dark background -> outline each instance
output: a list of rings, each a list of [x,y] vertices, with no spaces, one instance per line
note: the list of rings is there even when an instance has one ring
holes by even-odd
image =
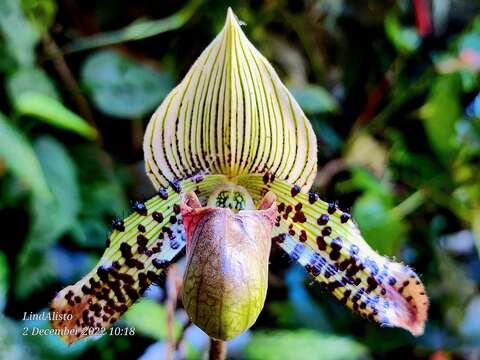
[[[77,280],[94,265],[102,253],[112,217],[128,215],[128,199],[146,199],[153,189],[144,174],[141,141],[149,116],[223,26],[228,5],[245,24],[246,35],[272,63],[311,120],[319,141],[319,171],[314,186],[325,198],[351,210],[367,241],[379,252],[410,264],[421,275],[432,303],[425,334],[417,339],[399,329],[384,329],[358,318],[310,282],[302,269],[287,260],[278,249],[273,252],[267,304],[254,327],[230,345],[230,357],[245,359],[480,359],[480,351],[480,107],[479,84],[480,61],[480,2],[465,0],[366,1],[344,0],[248,1],[146,1],[0,0],[0,359],[164,359],[166,349],[181,337],[177,358],[200,359],[206,348],[206,337],[190,325],[185,332],[186,317],[179,307],[173,325],[167,323],[166,303],[174,301],[175,276],[181,277],[182,264],[177,266],[165,285],[149,290],[148,297],[125,316],[118,326],[136,328],[136,336],[110,336],[84,341],[69,348],[55,336],[21,336],[24,327],[48,327],[47,321],[23,322],[23,312],[42,312],[58,290]]]

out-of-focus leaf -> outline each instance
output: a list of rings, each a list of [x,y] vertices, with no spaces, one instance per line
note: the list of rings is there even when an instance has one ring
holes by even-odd
[[[10,76],[7,83],[7,90],[10,98],[19,114],[31,116],[36,118],[56,127],[72,131],[90,139],[95,138],[97,134],[96,130],[89,125],[86,121],[63,105],[53,83],[43,70],[35,67],[22,67]]]
[[[479,256],[480,256],[480,206],[477,208],[472,210],[472,230],[475,238],[475,242]]]
[[[31,92],[27,92],[15,98],[15,105],[18,112],[22,115],[28,115],[36,118],[56,127],[72,131],[89,139],[94,139],[97,135],[97,131],[92,127],[82,118],[67,108],[56,99],[42,94]]]
[[[288,289],[288,295],[289,301],[293,308],[297,324],[304,328],[308,328],[320,331],[330,331],[331,328],[323,309],[313,300],[304,284],[306,275],[307,275],[303,268],[299,266],[291,266],[287,273],[285,279]]]
[[[71,233],[72,238],[81,246],[91,248],[93,247],[101,249],[105,248],[106,240],[106,236],[111,230],[111,225],[107,226],[108,223],[102,220],[104,217],[97,219],[93,218],[80,219],[73,227]]]
[[[469,300],[475,295],[476,289],[475,281],[471,277],[467,275],[466,270],[459,261],[455,259],[451,256],[436,243],[434,246],[434,256],[438,258],[438,265],[436,269],[436,276],[440,289],[440,293],[444,301],[440,302],[441,309],[444,313],[447,321],[455,327],[460,328],[463,316],[465,312],[465,307]]]
[[[480,120],[480,92],[474,99],[467,107],[465,111],[467,116],[471,118],[479,118]]]
[[[472,49],[478,52],[480,52],[480,31],[474,32],[476,31],[471,31],[473,32],[468,32],[461,37],[459,41],[458,48],[459,52],[460,51],[467,49]]]
[[[128,201],[123,190],[121,181],[122,175],[122,171],[115,171],[115,166],[110,156],[96,144],[90,143],[77,147],[73,149],[73,154],[75,161],[82,170],[79,175],[82,197],[82,207],[79,218],[71,234],[73,238],[79,245],[89,247],[99,247],[103,248],[105,245],[106,234],[111,231],[111,219],[117,216],[123,217],[129,210]]]
[[[144,353],[137,360],[153,360],[164,359],[169,350],[171,345],[166,341],[157,341],[145,349]],[[188,341],[184,341],[182,345],[183,349],[177,349],[174,354],[174,359],[197,360],[202,360],[202,352],[201,352],[190,344]],[[230,348],[228,349],[229,357],[231,354]],[[208,343],[208,337],[207,339],[207,345]],[[198,329],[198,331],[202,331]]]
[[[319,360],[356,360],[365,358],[367,355],[367,349],[362,345],[352,339],[309,330],[284,330],[282,331],[262,331],[254,332],[252,338],[245,351],[246,359],[251,360],[296,360],[300,359]]]
[[[79,186],[77,180],[77,170],[73,161],[63,145],[52,137],[45,136],[36,140],[35,148],[50,189],[53,195],[53,200],[46,202],[35,199],[33,203],[34,223],[29,237],[39,248],[43,249],[54,242],[59,237],[69,230],[75,222],[80,209],[80,201]]]
[[[464,337],[470,340],[476,341],[478,345],[480,341],[480,295],[476,295],[476,296],[472,298],[466,308],[462,323],[461,324],[460,329]]]
[[[176,13],[166,18],[155,20],[138,20],[122,29],[114,31],[106,32],[88,37],[76,39],[67,47],[66,52],[72,52],[79,51],[131,41],[144,39],[150,37],[179,28],[185,24],[191,17],[201,2],[200,0],[191,0],[187,5]]]
[[[458,77],[454,74],[440,76],[436,79],[426,102],[420,110],[420,115],[422,119],[431,145],[441,160],[446,163],[452,158],[455,149],[454,145],[455,137],[455,126],[461,115],[461,108],[459,100],[460,82]]]
[[[0,359],[16,360],[19,359],[38,360],[42,359],[25,343],[25,338],[21,334],[24,329],[16,323],[0,313]]]
[[[6,304],[8,290],[9,288],[9,269],[8,265],[9,265],[6,257],[4,253],[0,251],[0,313],[2,312]]]
[[[20,131],[10,124],[6,118],[0,112],[0,156],[10,170],[25,184],[29,186],[38,198],[48,198],[50,195],[44,175],[34,151]]]
[[[323,119],[319,116],[310,116],[311,123],[318,140],[319,153],[327,157],[331,157],[333,153],[339,151],[343,143],[341,138],[329,124],[329,121]]]
[[[338,107],[336,100],[322,87],[318,85],[309,84],[303,87],[294,87],[290,88],[291,93],[297,101],[304,112],[311,115],[332,112],[336,111]]]
[[[42,69],[35,67],[21,67],[11,75],[8,77],[6,85],[8,94],[11,101],[15,103],[17,97],[23,94],[31,92],[44,95],[55,99],[59,99],[59,96],[54,84],[48,76]]]
[[[167,313],[165,307],[154,301],[147,298],[143,298],[136,304],[124,315],[124,319],[130,327],[135,327],[136,331],[140,334],[159,340],[165,339],[167,335],[167,330],[166,326],[167,322]],[[175,328],[177,334],[180,330],[180,324],[175,321]]]
[[[130,119],[142,117],[156,108],[173,86],[173,79],[168,74],[160,72],[148,66],[141,64],[109,50],[97,52],[89,56],[83,66],[81,73],[82,80],[85,85],[97,108],[106,114],[113,117]]]
[[[8,50],[7,44],[3,41],[0,41],[0,72],[7,72],[16,67],[15,62],[15,61],[13,57],[11,55]]]
[[[55,0],[21,0],[22,5],[24,12],[28,18],[36,27],[41,33],[47,31],[52,24],[55,18],[57,7]]]
[[[18,263],[20,264],[16,277],[16,282],[14,290],[14,294],[17,299],[24,299],[34,292],[44,288],[45,286],[54,282],[57,276],[55,269],[49,261],[45,251],[25,250],[20,255]]]
[[[79,175],[83,201],[82,214],[82,218],[88,218],[100,220],[104,219],[111,220],[111,217],[125,215],[129,210],[128,200],[126,197],[122,187],[122,182],[123,172],[117,169],[112,159],[107,152],[94,143],[90,143],[74,148],[73,153],[75,161],[82,170]]]
[[[355,202],[352,213],[358,224],[363,236],[371,246],[382,254],[387,255],[395,255],[402,241],[405,229],[405,225],[401,219],[393,213],[385,200],[373,193],[365,193]]]
[[[351,169],[352,175],[351,180],[340,182],[337,185],[338,190],[341,192],[349,192],[361,190],[362,191],[371,193],[385,201],[391,201],[391,192],[389,188],[387,183],[381,182],[376,178],[368,171],[362,168],[356,167]]]
[[[24,276],[25,284],[16,292],[19,297],[27,296],[36,286],[42,285],[42,281],[50,280],[55,274],[54,270],[50,263],[45,264],[45,251],[72,228],[76,221],[81,205],[75,165],[63,145],[53,138],[46,136],[36,141],[35,148],[53,198],[46,200],[33,197],[32,202],[32,214],[33,222],[25,244],[19,256],[19,277]],[[34,281],[32,277],[34,271],[40,280]]]
[[[61,246],[57,245],[49,249],[45,255],[46,258],[57,275],[57,279],[64,284],[70,284],[76,281],[90,271],[99,261],[99,255],[86,252],[69,250]]]
[[[470,254],[475,247],[475,239],[474,235],[471,231],[467,230],[462,230],[454,233],[441,236],[439,240],[443,248],[444,248],[451,253],[456,256],[466,256]]]
[[[69,345],[64,342],[58,335],[48,335],[42,336],[36,335],[25,336],[25,343],[35,350],[42,359],[57,360],[67,360],[77,358],[95,343],[92,338]],[[52,328],[48,320],[25,320],[22,325],[29,328],[29,334],[32,334],[33,329],[38,329],[47,330]],[[36,314],[35,315],[43,316],[43,314],[47,314],[49,310],[45,308]]]
[[[9,52],[19,65],[33,65],[35,57],[34,49],[39,39],[39,35],[38,34],[30,22],[24,16],[19,0],[2,0],[0,3],[0,29],[6,41]]]
[[[391,42],[400,53],[407,54],[411,54],[417,49],[420,44],[421,40],[414,27],[403,27],[398,20],[394,13],[389,13],[385,18],[384,25],[385,31],[387,36]]]
[[[348,165],[353,166],[362,166],[370,170],[375,176],[379,178],[384,174],[389,158],[389,154],[387,149],[370,135],[364,132],[356,132],[347,142],[347,144],[343,158]]]

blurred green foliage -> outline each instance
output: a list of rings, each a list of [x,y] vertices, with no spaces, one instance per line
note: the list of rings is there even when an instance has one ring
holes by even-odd
[[[169,343],[165,285],[155,287],[118,324],[137,328],[135,336],[105,336],[68,347],[57,337],[21,336],[25,326],[49,327],[47,321],[23,322],[24,312],[43,312],[56,291],[87,273],[102,253],[111,218],[128,213],[128,198],[143,199],[153,192],[144,174],[141,141],[148,118],[220,29],[229,5],[247,25],[243,28],[251,40],[273,64],[308,116],[319,139],[319,170],[314,186],[329,200],[337,200],[341,208],[350,209],[368,242],[379,252],[405,261],[422,274],[432,305],[425,335],[417,339],[400,330],[380,328],[357,318],[310,283],[303,270],[288,262],[278,250],[273,250],[270,287],[266,306],[253,330],[230,344],[230,357],[241,359],[428,359],[476,359],[480,351],[480,127],[480,3],[466,0],[364,1],[345,0],[253,1],[138,1],[0,0],[0,203],[2,234],[0,242],[0,359],[73,359],[162,358]],[[200,358],[206,347],[204,336],[187,323],[180,304],[173,319],[174,335],[184,334],[177,351],[178,357]],[[425,2],[426,15],[413,2]],[[430,19],[420,29],[419,19]]]

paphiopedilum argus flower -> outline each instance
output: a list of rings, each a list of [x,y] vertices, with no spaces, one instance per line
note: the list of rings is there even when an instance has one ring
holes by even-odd
[[[182,290],[183,304],[192,321],[214,339],[229,340],[252,326],[263,307],[267,290],[270,246],[280,246],[293,261],[298,261],[319,285],[360,316],[385,326],[404,328],[416,336],[422,334],[427,315],[428,301],[421,281],[411,268],[381,256],[366,243],[349,214],[321,200],[317,194],[309,191],[317,171],[317,142],[310,123],[271,65],[245,37],[233,12],[229,10],[224,28],[199,57],[180,84],[172,90],[154,114],[146,130],[144,144],[146,171],[158,194],[146,202],[134,202],[132,214],[123,220],[115,219],[107,248],[96,267],[82,279],[58,293],[51,305],[52,311],[73,315],[71,320],[53,321],[53,327],[79,330],[63,338],[71,344],[89,332],[82,329],[107,327],[115,323],[159,276],[186,246],[187,261]]]

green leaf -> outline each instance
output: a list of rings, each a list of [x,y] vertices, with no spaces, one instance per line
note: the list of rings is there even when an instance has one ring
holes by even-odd
[[[53,83],[43,70],[35,67],[22,67],[11,75],[8,79],[7,86],[7,90],[10,98],[19,114],[31,116],[56,127],[72,131],[87,138],[92,139],[97,136],[97,132],[82,118],[68,109],[60,102],[60,98]]]
[[[77,164],[82,170],[79,174],[79,180],[82,196],[82,207],[79,221],[71,235],[77,242],[80,246],[97,247],[105,247],[105,234],[111,232],[111,225],[109,220],[124,213],[128,213],[129,209],[128,200],[123,190],[121,180],[123,174],[117,174],[114,170],[113,162],[110,156],[95,143],[87,143],[74,148],[72,153]]]
[[[173,80],[168,74],[160,72],[148,66],[141,64],[112,51],[99,51],[89,56],[83,66],[81,74],[83,82],[87,88],[97,108],[104,113],[112,117],[133,119],[141,117],[153,111],[173,87]]]
[[[11,171],[15,175],[25,184],[29,186],[38,198],[48,198],[50,194],[43,173],[36,156],[31,146],[20,131],[10,124],[6,118],[0,112],[0,156]]]
[[[80,209],[80,198],[79,187],[77,179],[77,170],[73,161],[64,146],[52,137],[45,136],[38,139],[35,144],[36,151],[53,197],[50,201],[44,201],[41,199],[34,199],[33,204],[34,221],[29,238],[38,245],[39,248],[43,249],[54,242],[59,237],[69,230],[75,222]]]
[[[297,101],[304,112],[311,115],[323,113],[333,112],[337,110],[338,106],[336,101],[322,86],[309,84],[303,87],[294,87],[290,88],[291,93]]]
[[[7,295],[9,287],[9,265],[6,257],[4,253],[0,251],[0,312],[2,312],[3,311],[6,304],[7,299]]]
[[[18,97],[28,92],[38,93],[52,98],[59,99],[59,95],[52,80],[48,76],[42,69],[35,67],[21,67],[11,75],[7,79],[6,85],[8,94],[11,101],[15,104],[17,97]]]
[[[355,202],[352,213],[358,224],[363,236],[371,246],[383,255],[395,255],[399,248],[402,242],[405,229],[405,225],[401,219],[393,213],[387,201],[378,194],[371,192],[366,192]]]
[[[458,50],[472,49],[478,52],[480,52],[480,30],[477,30],[477,32],[473,31],[474,32],[469,32],[460,37],[460,38],[458,46]]]
[[[411,54],[419,47],[421,40],[414,27],[402,27],[396,16],[392,12],[385,17],[384,25],[386,34],[390,41],[394,45],[398,52],[405,54]]]
[[[36,352],[25,343],[25,337],[22,336],[23,327],[9,318],[0,313],[0,359],[11,359],[13,360],[18,359],[39,360],[41,359]]]
[[[42,33],[47,31],[53,23],[57,10],[57,6],[54,0],[21,0],[22,6],[24,11],[26,15],[29,19],[36,27]]]
[[[341,148],[343,140],[329,124],[332,122],[322,118],[328,116],[310,116],[310,118],[314,131],[317,136],[319,144],[319,153],[329,158],[337,151]]]
[[[370,134],[364,131],[356,131],[347,139],[343,159],[350,166],[359,168],[363,167],[371,171],[377,178],[381,178],[385,172],[389,159],[389,152],[385,145],[384,145],[376,139]]]
[[[67,52],[72,52],[112,45],[124,42],[144,39],[150,37],[179,28],[185,24],[191,17],[202,1],[197,0],[191,1],[183,8],[176,13],[166,18],[155,20],[139,20],[129,25],[122,29],[114,31],[106,32],[88,37],[77,39],[67,47]]]
[[[472,210],[472,230],[475,237],[475,243],[477,250],[477,251],[480,256],[480,206],[476,207],[478,208]]]
[[[93,218],[88,218],[86,219],[81,219],[73,226],[71,234],[72,238],[76,241],[76,243],[83,247],[104,249],[106,241],[106,235],[111,229],[105,221],[101,220],[101,218],[97,219]]]
[[[433,85],[431,91],[427,100],[420,110],[420,114],[429,140],[432,147],[443,162],[448,162],[454,154],[455,146],[456,123],[460,119],[462,112],[460,101],[460,92],[461,86],[459,77],[454,74],[438,76]]]
[[[51,360],[56,359],[64,359],[66,360],[78,358],[89,348],[93,346],[95,342],[90,340],[84,341],[69,345],[64,342],[59,336],[55,335],[40,336],[25,336],[25,343],[29,345],[40,355],[42,359],[47,359]],[[30,329],[30,334],[32,333],[32,329],[36,328],[46,330],[52,328],[48,320],[25,320],[22,325]],[[49,309],[45,308],[35,314],[42,315],[48,313]]]
[[[46,259],[46,250],[57,242],[59,238],[71,230],[77,220],[81,204],[76,168],[70,156],[62,144],[51,137],[46,136],[37,140],[35,148],[49,187],[53,196],[50,200],[33,197],[31,210],[33,222],[25,244],[19,256],[19,278],[26,281],[18,281],[21,285],[16,294],[21,297],[27,296],[34,289],[55,277],[55,273],[51,265]]]
[[[49,284],[55,281],[57,274],[48,257],[46,252],[37,250],[28,250],[30,251],[23,250],[18,261],[19,267],[16,276],[16,281],[14,289],[14,294],[17,299],[24,300],[35,291],[42,290]]]
[[[15,105],[18,112],[22,115],[28,115],[36,118],[56,127],[72,131],[89,139],[94,139],[97,135],[97,131],[92,127],[82,118],[67,108],[56,99],[39,93],[31,92],[27,92],[15,98]]]
[[[252,338],[245,351],[246,359],[251,360],[275,360],[279,359],[286,360],[308,359],[311,360],[351,360],[365,358],[367,354],[367,350],[364,346],[349,338],[307,330],[293,330],[291,331],[283,330],[281,331],[262,331],[254,332]]]
[[[0,3],[0,30],[6,41],[9,52],[19,65],[33,65],[35,60],[35,47],[39,39],[39,35],[30,22],[26,19],[20,6],[20,2],[16,0],[2,0]]]
[[[135,327],[136,331],[140,334],[159,340],[165,339],[167,335],[167,330],[166,326],[167,322],[167,312],[165,307],[152,300],[147,298],[143,298],[136,304],[124,315],[124,319],[130,327]],[[180,324],[175,321],[175,331],[177,335],[180,330]]]

